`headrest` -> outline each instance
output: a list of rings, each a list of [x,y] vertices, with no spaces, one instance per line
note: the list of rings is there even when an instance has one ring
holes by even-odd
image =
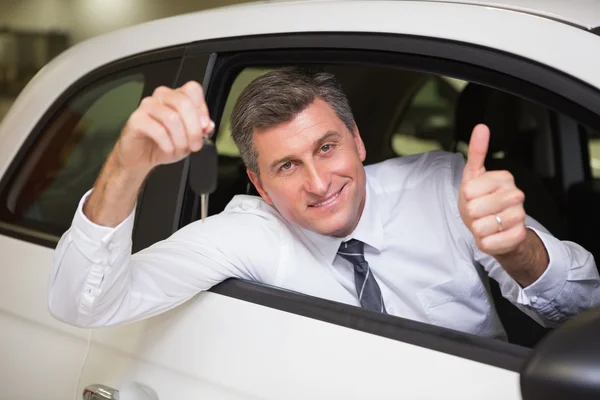
[[[519,141],[523,138],[519,133],[520,111],[520,101],[518,97],[498,90],[472,83],[469,83],[460,94],[455,112],[455,140],[468,143],[474,126],[480,123],[484,123],[489,127],[491,134],[488,155],[500,151],[507,151],[521,145]]]

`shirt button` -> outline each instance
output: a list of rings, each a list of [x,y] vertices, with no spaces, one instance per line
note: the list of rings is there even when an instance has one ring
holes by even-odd
[[[536,303],[538,299],[538,298],[537,296],[533,296],[531,299],[532,304],[533,303]]]

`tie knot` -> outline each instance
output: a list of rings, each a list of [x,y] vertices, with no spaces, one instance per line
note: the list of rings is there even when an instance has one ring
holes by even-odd
[[[342,243],[339,248],[338,253],[340,256],[354,264],[365,262],[364,253],[364,243],[360,241],[355,239],[350,240]]]

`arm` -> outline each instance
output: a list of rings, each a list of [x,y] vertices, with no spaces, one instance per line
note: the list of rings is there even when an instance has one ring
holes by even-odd
[[[202,88],[196,82],[190,82],[181,88],[174,90],[163,87],[157,88],[152,97],[145,98],[129,118],[113,150],[109,156],[94,186],[94,190],[84,205],[83,211],[90,221],[102,226],[115,227],[129,215],[134,207],[139,190],[150,171],[158,165],[177,162],[185,157],[192,151],[199,151],[204,143],[204,139],[214,128],[214,124],[209,118]]]
[[[158,88],[151,97],[144,99],[128,120],[113,150],[109,156],[89,196],[84,197],[75,215],[71,229],[64,234],[56,250],[54,268],[49,290],[49,307],[54,316],[71,323],[88,325],[93,323],[102,324],[112,317],[115,321],[127,318],[124,314],[117,318],[106,313],[114,313],[127,296],[138,296],[140,300],[147,296],[153,298],[165,288],[136,276],[139,272],[131,255],[131,236],[133,224],[133,211],[139,190],[148,173],[157,165],[175,162],[202,147],[205,137],[215,126],[209,118],[201,86],[192,82],[176,90]],[[147,288],[141,288],[136,295],[131,289],[142,281],[147,282]],[[131,309],[132,316],[143,315],[143,310]],[[157,264],[153,262],[144,264],[148,269]]]
[[[514,251],[504,254],[498,254],[495,258],[503,268],[517,283],[523,287],[527,287],[539,279],[546,270],[549,264],[549,256],[544,244],[538,235],[531,229],[527,228],[525,231],[525,238],[517,247]]]
[[[81,205],[85,202],[87,194],[81,202],[70,229],[62,237],[57,248],[54,269],[49,288],[49,309],[54,317],[66,323],[83,327],[98,327],[132,322],[150,317],[173,308],[205,290],[231,277],[274,283],[280,255],[271,244],[280,242],[278,221],[271,215],[259,210],[251,214],[239,212],[235,209],[190,224],[176,232],[170,237],[135,254],[131,255],[131,235],[133,227],[133,212],[115,228],[97,225],[89,220],[82,211]],[[267,247],[260,244],[267,243]]]
[[[528,215],[525,222],[527,230],[536,235],[537,239],[541,242],[548,257],[548,262],[544,271],[537,279],[528,285],[524,286],[511,276],[497,258],[487,254],[477,247],[471,235],[470,242],[475,261],[479,263],[486,271],[490,277],[499,283],[503,296],[545,327],[553,327],[575,316],[584,311],[600,305],[600,277],[593,256],[581,246],[573,242],[559,240],[550,234],[544,227]]]
[[[453,190],[457,193],[457,200],[464,236],[473,252],[473,259],[484,267],[490,277],[498,281],[504,296],[543,325],[552,326],[585,310],[600,304],[600,280],[594,260],[590,253],[577,244],[556,239],[539,223],[525,214],[523,207],[524,195],[515,185],[512,176],[506,171],[485,171],[483,165],[490,133],[478,126],[473,134],[469,148],[469,159],[465,165],[463,158],[455,158]],[[502,224],[497,223],[496,216],[501,216]]]

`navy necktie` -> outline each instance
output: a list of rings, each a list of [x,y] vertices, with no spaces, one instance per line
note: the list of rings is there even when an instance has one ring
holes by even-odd
[[[355,285],[359,300],[363,308],[378,312],[386,312],[380,288],[375,278],[371,272],[369,265],[364,256],[364,243],[354,238],[349,241],[342,243],[338,251],[339,255],[354,265],[354,275]]]

